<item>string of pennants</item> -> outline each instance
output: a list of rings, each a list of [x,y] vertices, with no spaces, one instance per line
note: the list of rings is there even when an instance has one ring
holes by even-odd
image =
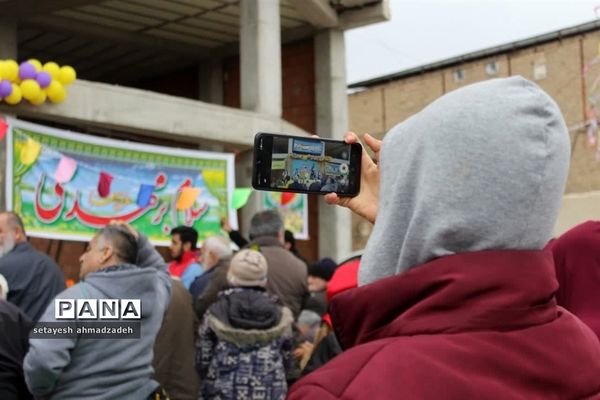
[[[139,187],[136,203],[140,208],[145,208],[150,204],[152,194],[155,189],[155,184],[140,183],[120,176],[116,177],[113,174],[78,161],[44,145],[44,150],[50,154],[59,157],[59,161],[55,171],[51,177],[58,183],[62,185],[68,184],[73,178],[76,172],[80,168],[84,168],[98,173],[97,194],[102,198],[106,198],[110,196],[112,183],[117,179],[134,183],[139,185]],[[42,144],[33,139],[28,137],[22,147],[18,156],[20,161],[25,167],[35,163],[42,151]],[[183,187],[180,190],[176,205],[176,210],[186,210],[192,208],[196,200],[201,192],[201,188],[193,187]]]
[[[59,152],[47,146],[43,146],[45,151],[59,158],[58,164],[54,173],[51,177],[58,183],[62,185],[68,184],[73,178],[78,168],[84,168],[98,173],[97,194],[102,198],[110,197],[112,184],[115,179],[113,174],[78,161]],[[42,150],[42,144],[33,139],[28,137],[21,150],[19,155],[19,159],[24,166],[28,166],[36,162]],[[197,198],[201,195],[202,189],[197,187],[182,187],[179,192],[179,196],[176,203],[176,209],[182,211],[192,208]],[[116,177],[120,181],[127,181],[139,185],[139,187],[136,203],[139,207],[144,208],[150,204],[153,193],[156,187],[154,184],[141,183],[124,177]],[[253,189],[246,187],[234,188],[232,196],[231,207],[236,210],[246,205]],[[8,124],[0,117],[0,140],[3,140],[8,130]]]

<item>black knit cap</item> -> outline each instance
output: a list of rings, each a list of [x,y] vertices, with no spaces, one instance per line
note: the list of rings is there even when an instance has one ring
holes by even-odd
[[[308,270],[308,275],[324,279],[325,281],[329,281],[333,275],[338,265],[332,259],[328,258],[324,258],[316,262],[311,265]]]

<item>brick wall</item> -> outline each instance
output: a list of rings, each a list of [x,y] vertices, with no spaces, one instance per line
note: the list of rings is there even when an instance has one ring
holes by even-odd
[[[393,126],[416,113],[443,94],[471,83],[493,78],[520,75],[537,83],[554,98],[561,109],[568,126],[572,128],[585,121],[585,111],[587,105],[586,90],[600,99],[600,89],[590,92],[592,84],[584,82],[582,71],[584,66],[596,57],[600,60],[599,48],[600,42],[600,31],[562,39],[464,63],[460,65],[431,71],[370,87],[364,91],[349,95],[350,129],[360,133],[366,132],[383,134]],[[571,131],[572,151],[571,163],[566,190],[567,194],[600,190],[600,162],[595,160],[595,151],[588,146],[584,131]],[[355,249],[363,248],[370,231],[370,225],[358,217],[353,218],[353,245]],[[546,66],[546,77],[536,80],[534,69],[541,64]],[[600,63],[589,72],[590,82],[600,78]],[[494,61],[498,71],[491,75],[485,66]],[[462,70],[463,80],[457,80],[455,71]],[[569,222],[562,221],[565,226]]]

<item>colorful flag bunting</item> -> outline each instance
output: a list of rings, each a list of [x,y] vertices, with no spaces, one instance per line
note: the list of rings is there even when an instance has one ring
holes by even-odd
[[[283,192],[281,196],[281,205],[284,206],[291,202],[296,198],[296,194],[295,193]]]
[[[4,119],[0,118],[0,141],[3,140],[8,130],[8,125]]]
[[[249,197],[252,192],[252,188],[242,187],[244,188],[235,188],[232,195],[232,207],[234,210],[238,210],[247,204]]]
[[[136,203],[140,208],[144,208],[147,207],[150,203],[152,195],[153,192],[155,187],[154,185],[146,184],[142,184],[140,187],[138,194]]]
[[[178,210],[184,210],[188,209],[192,207],[196,199],[199,195],[202,189],[196,188],[185,187],[181,189],[179,197],[177,201],[176,208]]]
[[[97,191],[98,189],[98,194],[103,198],[108,197],[110,193],[110,189],[113,178],[113,176],[106,172],[100,172]]]
[[[33,164],[38,158],[41,151],[41,144],[34,140],[29,137],[21,150],[20,156],[20,160],[23,165],[27,166]]]
[[[70,181],[73,177],[77,168],[77,163],[74,159],[64,156],[62,156],[55,172],[55,180],[60,183],[66,183]]]

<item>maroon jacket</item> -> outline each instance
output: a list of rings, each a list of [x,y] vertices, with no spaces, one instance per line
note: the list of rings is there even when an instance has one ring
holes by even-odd
[[[588,221],[573,228],[549,244],[549,248],[552,250],[556,267],[556,274],[560,286],[556,295],[558,304],[571,312],[592,328],[592,329],[600,339],[600,221]]]
[[[592,331],[567,311],[557,306],[554,296],[557,286],[551,252],[541,251],[487,251],[447,256],[395,276],[337,295],[332,301],[330,308],[336,333],[346,351],[293,386],[287,399],[370,399],[600,399],[600,344]]]

